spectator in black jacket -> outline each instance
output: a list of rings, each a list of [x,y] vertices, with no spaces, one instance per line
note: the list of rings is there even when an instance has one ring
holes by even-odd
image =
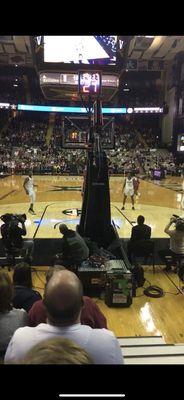
[[[61,241],[62,254],[60,254],[61,259],[62,263],[65,267],[69,267],[74,265],[78,265],[89,257],[89,250],[83,238],[76,232],[70,229],[64,224],[60,224],[59,229],[63,237]]]
[[[137,219],[137,225],[132,228],[132,231],[130,240],[128,243],[128,257],[130,261],[131,262],[132,262],[132,258],[131,255],[134,249],[140,248],[143,241],[148,240],[151,238],[151,227],[145,224],[144,223],[145,219],[144,216],[140,215],[139,215]]]
[[[145,219],[144,216],[140,215],[139,215],[137,219],[137,225],[132,228],[131,239],[131,241],[140,240],[146,240],[150,239],[151,235],[151,227],[145,224],[144,223]]]
[[[33,304],[37,301],[42,299],[40,293],[32,289],[33,283],[32,285],[31,267],[27,264],[24,262],[21,263],[16,265],[14,271],[13,276],[14,294],[12,302],[14,308],[18,308],[20,309],[22,308],[28,312],[31,308]]]

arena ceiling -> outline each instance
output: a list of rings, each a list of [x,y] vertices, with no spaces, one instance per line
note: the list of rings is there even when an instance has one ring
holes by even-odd
[[[184,36],[134,36],[130,41],[129,45],[128,54],[128,58],[131,59],[154,60],[162,60],[167,61],[173,59],[178,52],[184,51]]]
[[[128,60],[158,60],[166,62],[173,59],[177,53],[184,51],[184,36],[134,36],[130,38],[128,50]],[[0,64],[9,65],[20,65],[29,66],[33,65],[33,58],[31,46],[30,36],[0,36]]]
[[[0,36],[0,64],[9,65],[18,65],[29,66],[33,65],[33,61],[31,49],[30,37],[28,36]]]

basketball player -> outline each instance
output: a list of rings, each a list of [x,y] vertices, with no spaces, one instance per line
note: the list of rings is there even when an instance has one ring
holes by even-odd
[[[181,209],[184,210],[184,176],[183,171],[181,175],[182,181],[182,190],[181,205]]]
[[[33,207],[36,197],[34,187],[37,186],[33,184],[33,179],[32,170],[31,172],[30,170],[29,175],[24,181],[23,186],[25,190],[27,195],[29,195],[31,203],[30,202],[30,206],[28,212],[32,214],[32,215],[36,215],[36,213],[34,211]]]
[[[129,172],[127,178],[126,177],[124,183],[123,187],[124,193],[123,205],[122,210],[126,209],[125,208],[124,206],[128,195],[130,195],[132,204],[132,210],[135,210],[134,205],[134,191],[135,193],[134,186],[134,176],[133,178],[131,172]]]
[[[137,178],[139,177],[134,176],[133,180],[134,190],[134,194],[138,197],[140,197],[140,193],[138,191],[140,183],[139,179]]]

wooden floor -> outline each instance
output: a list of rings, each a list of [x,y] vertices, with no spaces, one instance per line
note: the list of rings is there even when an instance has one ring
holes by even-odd
[[[108,308],[102,299],[94,299],[107,318],[109,328],[118,336],[156,336],[161,335],[167,343],[184,343],[184,295],[179,292],[177,287],[179,283],[177,275],[173,273],[167,275],[162,271],[162,267],[157,266],[155,275],[150,267],[145,267],[145,275],[150,284],[160,286],[164,291],[165,295],[158,299],[150,298],[143,295],[143,288],[138,288],[137,297],[133,299],[133,305],[128,308]],[[132,224],[140,213],[144,215],[148,224],[152,227],[152,237],[168,237],[163,232],[165,226],[172,214],[183,215],[184,211],[180,209],[181,195],[181,178],[173,177],[160,183],[141,181],[140,190],[141,195],[135,203],[135,212],[131,210],[130,200],[128,200],[125,211],[121,212],[122,200],[122,186],[123,178],[114,176],[110,179],[111,199],[111,208],[112,218],[119,227],[119,237],[129,237],[131,232]],[[75,208],[81,208],[81,189],[82,177],[67,177],[35,176],[35,182],[38,186],[37,193],[37,201],[35,205],[36,216],[29,215],[26,223],[28,232],[27,237],[33,237],[41,218],[41,222],[35,238],[55,238],[60,237],[58,230],[53,228],[57,222],[64,221],[73,228],[78,223],[79,217],[75,213]],[[1,189],[0,204],[0,215],[6,212],[19,213],[27,212],[29,203],[28,198],[22,189],[23,177],[17,176],[12,176],[0,180]],[[34,287],[43,294],[45,282],[45,272],[48,267],[35,267],[33,274]],[[63,214],[64,209],[74,209],[72,216]]]
[[[143,285],[146,287],[150,285],[156,285],[163,289],[164,293],[164,296],[160,298],[150,298],[143,295],[143,288],[139,288],[137,291],[137,297],[133,298],[133,302],[131,306],[127,308],[111,308],[107,307],[103,300],[95,298],[93,299],[107,318],[108,328],[114,332],[117,337],[130,337],[135,336],[139,337],[148,336],[162,336],[166,343],[184,343],[184,295],[179,292],[177,287],[181,286],[178,279],[177,275],[173,273],[167,274],[161,270],[163,267],[157,266],[154,274],[150,266],[144,266],[145,273],[145,277],[148,281]],[[37,289],[43,297],[45,282],[45,273],[48,269],[48,267],[33,267],[33,284],[35,289]],[[12,276],[12,270],[8,273]]]

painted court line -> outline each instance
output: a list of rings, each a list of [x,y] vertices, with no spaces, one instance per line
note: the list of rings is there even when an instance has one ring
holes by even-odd
[[[9,192],[1,197],[0,200],[2,200],[7,197],[11,194],[17,191],[15,190],[13,190]]]

